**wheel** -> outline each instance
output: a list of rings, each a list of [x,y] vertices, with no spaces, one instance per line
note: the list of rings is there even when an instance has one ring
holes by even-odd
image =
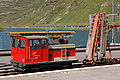
[[[91,61],[91,65],[95,65],[97,63],[95,61]]]

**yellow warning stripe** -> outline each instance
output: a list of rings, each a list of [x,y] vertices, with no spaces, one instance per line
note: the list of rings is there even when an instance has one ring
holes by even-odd
[[[75,34],[77,32],[73,31],[52,31],[44,32],[46,31],[42,31],[40,32],[8,32],[7,34],[11,35],[15,35],[28,34],[36,34],[34,33],[39,34],[44,34],[42,33],[47,34],[48,32],[48,34],[52,33],[50,34],[59,34],[57,33],[62,34]]]

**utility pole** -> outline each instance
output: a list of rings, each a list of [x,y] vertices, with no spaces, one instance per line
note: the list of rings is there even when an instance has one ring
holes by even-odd
[[[112,31],[112,43],[115,43],[116,41],[116,37],[115,36],[116,32],[116,28],[113,28]],[[114,0],[112,0],[112,14],[115,14],[116,9],[115,11],[116,4],[116,1]],[[112,26],[116,25],[115,24],[115,15],[113,15],[112,18]]]

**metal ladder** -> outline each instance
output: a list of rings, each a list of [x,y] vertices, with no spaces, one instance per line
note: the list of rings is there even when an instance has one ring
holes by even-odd
[[[108,16],[112,15],[114,14],[110,14],[101,13],[97,14],[96,14],[92,16],[90,16],[90,26],[91,28],[89,32],[88,41],[86,47],[86,59],[82,61],[84,62],[82,63],[89,64],[93,64],[93,65],[97,63],[107,62],[111,62],[114,63],[115,61],[112,57],[112,55],[110,49],[108,45],[108,39],[107,41],[108,35],[108,28],[120,27],[118,26],[109,26],[108,23]],[[109,57],[107,57],[107,53],[106,49],[108,48],[109,52]],[[97,51],[97,49],[99,46],[100,44],[100,52]]]
[[[98,40],[97,35],[98,37],[98,28],[97,30],[98,23],[99,15],[95,16],[97,15],[95,14],[88,17],[92,18],[90,20],[90,26],[91,28],[89,32],[88,40],[86,50],[86,56],[87,54],[86,58],[89,60],[91,60],[95,57],[96,57],[94,53],[96,52],[97,43],[96,45],[96,43]]]
[[[88,39],[86,47],[86,58],[87,56],[89,51],[90,43],[91,36],[93,27],[94,21],[94,17],[96,16],[90,15],[89,16],[89,23],[90,27],[89,25],[90,28],[88,36]]]
[[[89,32],[89,34],[86,50],[86,56],[87,54],[86,58],[89,60],[97,60],[101,58],[106,57],[106,50],[108,45],[107,44],[108,29],[108,20],[107,15],[103,14],[99,14],[91,16],[90,22],[91,28]],[[99,43],[100,45],[100,51],[98,54],[97,50]],[[112,56],[109,57],[112,58]]]

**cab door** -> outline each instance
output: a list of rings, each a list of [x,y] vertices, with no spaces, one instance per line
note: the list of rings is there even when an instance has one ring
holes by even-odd
[[[48,60],[48,55],[49,57],[48,52],[48,40],[45,38],[42,38],[38,39],[30,39],[29,42],[29,47],[30,45],[28,53],[29,60],[29,63],[34,63],[39,62],[37,63],[42,62],[47,62]]]
[[[30,39],[29,42],[29,52],[28,50],[29,63],[32,63],[41,62],[41,56],[42,58],[41,52],[41,48],[39,47],[41,47],[40,43],[40,39]]]
[[[12,46],[11,51],[11,57],[12,59],[10,60],[18,62],[25,63],[25,51],[26,39],[19,37],[13,37],[12,44],[11,48]]]
[[[47,62],[49,57],[48,46],[48,39],[46,38],[42,38],[40,44],[41,42],[41,58],[42,62]]]
[[[11,60],[14,61],[19,61],[17,60],[18,50],[18,41],[19,39],[15,37],[16,38],[12,37],[11,46]]]
[[[17,48],[18,55],[15,55],[19,58],[16,58],[20,61],[18,62],[25,63],[25,58],[26,54],[25,56],[26,52],[26,47],[25,49],[26,45],[26,39],[24,38],[19,38],[18,45],[18,50]]]

